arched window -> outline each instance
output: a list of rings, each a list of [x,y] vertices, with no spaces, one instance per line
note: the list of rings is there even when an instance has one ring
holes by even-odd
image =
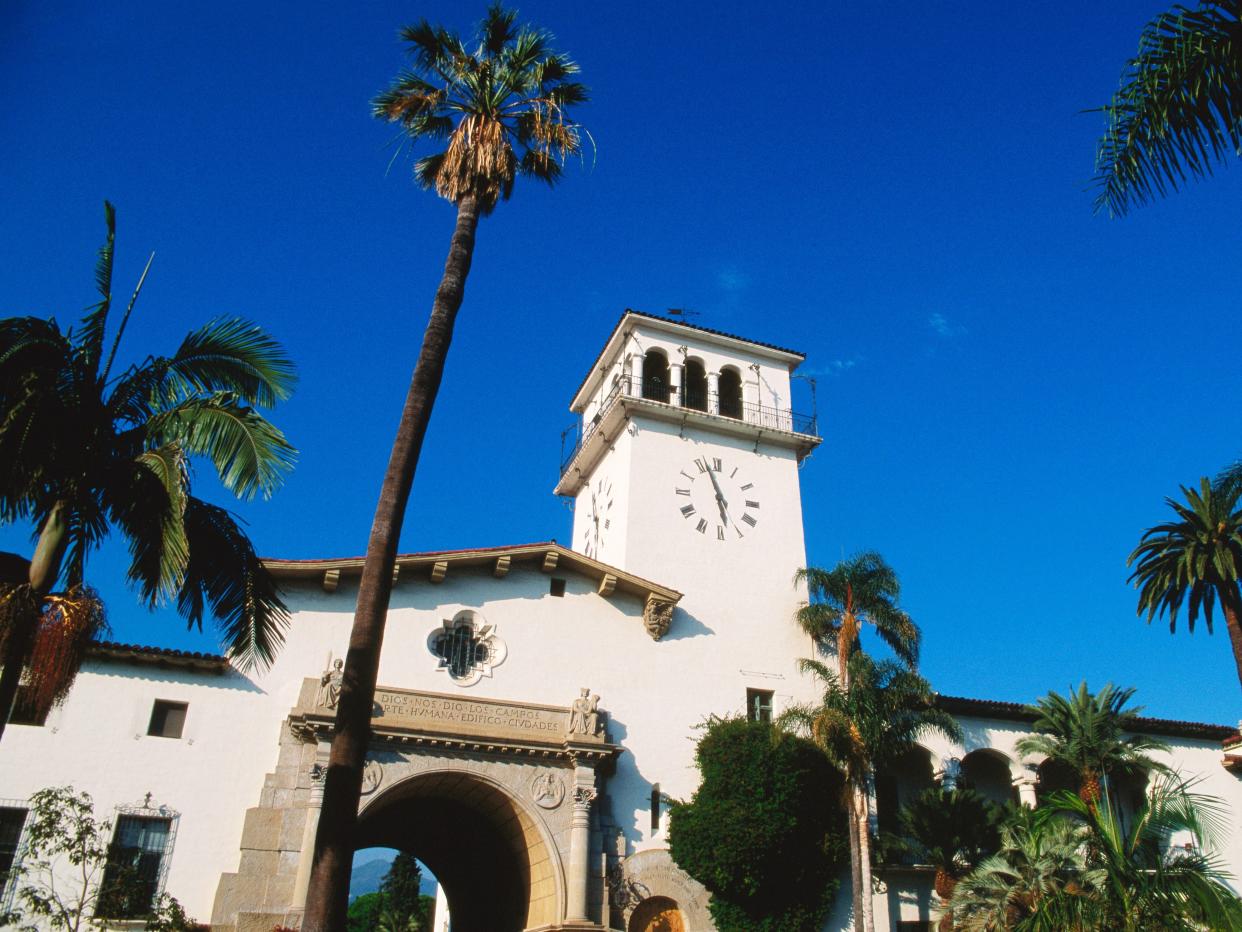
[[[656,349],[651,349],[644,355],[642,398],[668,403],[669,399],[669,387],[670,383],[668,358],[663,351]]]
[[[1078,788],[1078,777],[1073,768],[1061,762],[1046,758],[1039,766],[1038,772],[1037,798],[1042,803],[1049,794],[1062,790],[1072,792],[1076,792]]]
[[[727,366],[721,370],[718,382],[719,404],[719,413],[723,416],[738,419],[742,419],[742,382],[740,373],[735,367]]]
[[[962,759],[960,776],[958,782],[960,787],[973,789],[986,798],[999,805],[1018,801],[1017,790],[1013,785],[1009,760],[1002,754],[989,749],[978,749],[969,753]]]
[[[703,411],[707,411],[707,383],[706,372],[703,362],[697,359],[686,359],[683,386],[685,407]]]

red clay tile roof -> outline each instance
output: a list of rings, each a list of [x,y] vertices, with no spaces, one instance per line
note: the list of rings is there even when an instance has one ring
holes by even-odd
[[[185,651],[169,648],[130,644],[106,641],[93,643],[90,647],[88,653],[92,658],[120,661],[124,661],[165,666],[181,666],[221,673],[225,672],[229,667],[229,662],[226,656],[192,651]]]
[[[1034,721],[1037,716],[1024,705],[1018,703],[950,696],[936,695],[937,706],[951,713],[1026,722]],[[1138,721],[1144,732],[1181,737],[1192,737],[1213,739],[1228,743],[1227,739],[1237,734],[1236,727],[1205,723],[1146,717],[1140,717]]]

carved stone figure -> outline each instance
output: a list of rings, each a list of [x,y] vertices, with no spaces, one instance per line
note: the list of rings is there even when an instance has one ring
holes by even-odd
[[[550,771],[535,775],[531,785],[531,795],[536,804],[545,809],[556,809],[562,802],[565,795],[565,787],[562,779]]]
[[[602,713],[598,710],[599,701],[599,696],[593,693],[590,697],[586,715],[586,734],[593,736],[600,734],[601,720]]]
[[[643,618],[646,631],[655,640],[660,640],[667,632],[670,626],[674,610],[674,603],[649,597],[645,605]]]
[[[580,691],[579,697],[574,700],[571,706],[568,730],[569,734],[588,734],[587,728],[588,717],[591,712],[591,702],[589,688],[583,687]]]
[[[338,659],[333,662],[332,667],[321,676],[321,690],[318,704],[333,709],[337,708],[343,681],[343,659]]]
[[[365,764],[362,777],[361,794],[366,795],[375,791],[379,786],[383,777],[383,770],[382,766],[378,761],[372,760],[368,760]]]

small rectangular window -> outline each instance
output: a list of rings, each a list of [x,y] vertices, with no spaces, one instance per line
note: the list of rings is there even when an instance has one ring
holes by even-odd
[[[172,838],[172,818],[120,815],[117,820],[113,841],[109,848],[96,910],[96,918],[118,919],[139,918],[149,913],[161,888]]]
[[[41,727],[45,725],[47,714],[46,710],[37,715],[32,707],[30,687],[19,684],[9,718],[9,724],[14,724]]]
[[[563,597],[566,590],[566,580],[562,578],[552,578],[550,584],[550,594],[555,597]]]
[[[9,878],[16,860],[27,812],[26,808],[18,806],[0,806],[0,903],[5,902]]]
[[[774,691],[767,690],[747,689],[747,717],[749,721],[768,723],[772,722],[773,701]]]
[[[651,832],[654,834],[659,830],[661,817],[661,795],[659,782],[652,785],[650,798],[651,804]]]
[[[188,707],[188,703],[160,700],[156,700],[153,707],[148,730],[148,735],[168,738],[179,739],[182,735]]]

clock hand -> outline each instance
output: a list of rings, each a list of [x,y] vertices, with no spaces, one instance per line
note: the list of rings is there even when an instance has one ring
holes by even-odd
[[[707,471],[712,484],[715,489],[717,502],[724,508],[727,508],[728,503],[724,497],[720,486],[715,476],[714,471],[709,468]]]

